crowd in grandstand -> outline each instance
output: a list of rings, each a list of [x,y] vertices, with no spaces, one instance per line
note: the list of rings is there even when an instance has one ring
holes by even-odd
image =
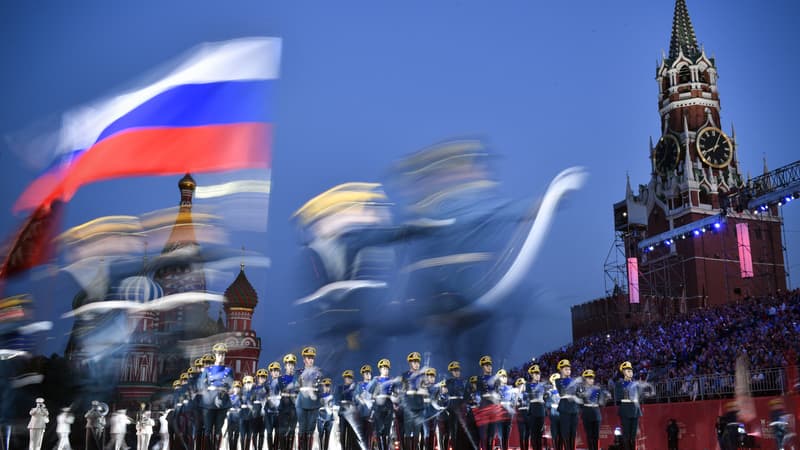
[[[793,355],[800,355],[800,289],[774,296],[745,299],[741,302],[711,307],[675,316],[669,320],[638,327],[593,335],[577,340],[571,344],[534,359],[545,373],[556,372],[556,362],[563,358],[570,359],[575,367],[594,369],[600,382],[607,382],[618,376],[616,365],[623,360],[637,361],[637,375],[651,382],[669,380],[675,384],[675,389],[690,397],[696,396],[700,390],[721,391],[732,386],[737,355],[746,352],[754,381],[764,380],[766,369],[786,366]],[[715,375],[714,383],[727,383],[731,386],[698,386],[698,376]],[[533,362],[529,362],[516,372],[521,373]]]

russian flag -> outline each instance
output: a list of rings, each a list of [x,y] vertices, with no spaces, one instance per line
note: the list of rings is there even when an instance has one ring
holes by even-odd
[[[97,181],[130,176],[163,175],[270,167],[273,114],[271,107],[279,71],[281,46],[281,39],[258,37],[202,45],[184,59],[167,75],[143,87],[64,114],[56,140],[54,162],[23,192],[14,205],[14,211],[37,208],[57,200],[68,201],[82,185]]]

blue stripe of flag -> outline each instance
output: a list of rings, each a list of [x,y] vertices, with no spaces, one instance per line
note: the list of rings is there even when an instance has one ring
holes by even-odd
[[[270,106],[276,80],[245,80],[243,81],[228,81],[199,84],[180,85],[158,94],[115,121],[104,130],[96,142],[128,129],[154,127],[189,127],[238,123],[271,122],[273,118],[273,112]]]

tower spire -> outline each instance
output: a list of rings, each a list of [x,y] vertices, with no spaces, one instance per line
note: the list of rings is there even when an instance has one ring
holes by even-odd
[[[686,0],[676,0],[675,4],[671,37],[670,44],[669,58],[673,60],[677,58],[681,52],[687,57],[693,59],[700,55],[700,52],[696,37],[686,4]]]

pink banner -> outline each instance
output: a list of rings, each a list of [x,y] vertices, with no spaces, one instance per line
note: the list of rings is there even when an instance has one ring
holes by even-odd
[[[632,303],[639,303],[639,298],[638,261],[636,257],[627,259],[628,284],[629,302]]]
[[[751,278],[754,276],[753,271],[749,233],[748,223],[737,223],[736,225],[738,246],[741,278]]]

